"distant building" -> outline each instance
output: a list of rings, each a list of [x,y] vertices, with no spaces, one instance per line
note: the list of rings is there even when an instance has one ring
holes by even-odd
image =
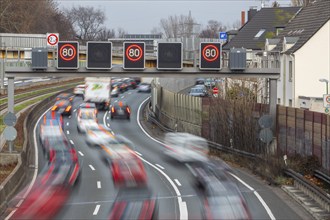
[[[282,32],[278,35],[277,39],[267,39],[265,48],[269,51],[277,51],[281,52],[281,76],[278,82],[277,94],[278,100],[278,104],[288,106],[313,110],[314,111],[324,111],[322,103],[322,95],[326,93],[326,84],[319,81],[319,79],[325,79],[330,81],[330,0],[320,0],[312,3],[304,8],[290,21]]]

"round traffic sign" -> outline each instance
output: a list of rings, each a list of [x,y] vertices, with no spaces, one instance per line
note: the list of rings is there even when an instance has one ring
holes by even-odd
[[[136,44],[133,44],[128,47],[127,46],[126,52],[126,56],[129,60],[134,62],[139,60],[141,59],[143,55],[143,51],[141,47],[140,46]]]
[[[259,124],[261,128],[271,128],[273,124],[273,119],[271,115],[263,115],[263,116],[259,118],[258,123]]]
[[[330,95],[326,96],[326,101],[329,105],[330,103]]]
[[[9,112],[4,116],[3,120],[5,124],[5,125],[10,126],[14,126],[16,124],[17,118],[15,114],[11,112]]]
[[[76,56],[77,52],[75,47],[71,44],[66,44],[62,45],[59,49],[59,54],[61,58],[62,59],[66,61],[70,61],[74,59]]]
[[[4,137],[7,141],[13,141],[15,140],[17,136],[17,132],[15,128],[12,126],[8,126],[4,129],[3,133]]]
[[[259,137],[261,141],[267,144],[268,144],[272,141],[273,137],[273,133],[270,128],[265,128],[261,130],[259,134]]]
[[[209,44],[211,45],[206,45],[203,50],[202,53],[202,55],[205,60],[209,62],[212,62],[216,60],[219,56],[219,50],[215,45]]]
[[[213,94],[218,94],[219,90],[217,87],[214,87],[213,90]]]
[[[329,113],[329,108],[325,108],[325,113]]]
[[[58,39],[59,40],[57,35],[55,34],[49,34],[47,38],[47,42],[50,46],[54,46],[58,43]]]

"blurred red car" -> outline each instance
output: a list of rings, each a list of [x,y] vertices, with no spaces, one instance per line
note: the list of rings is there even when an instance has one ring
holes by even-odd
[[[111,168],[114,185],[118,186],[130,187],[145,186],[147,183],[147,175],[144,166],[142,162],[138,157],[134,156],[130,157],[123,157],[112,159],[111,164]]]
[[[119,192],[113,205],[108,219],[111,220],[123,219],[140,220],[146,220],[157,219],[157,209],[158,209],[156,197],[152,195],[152,193],[147,187],[142,189],[127,189],[119,191]]]

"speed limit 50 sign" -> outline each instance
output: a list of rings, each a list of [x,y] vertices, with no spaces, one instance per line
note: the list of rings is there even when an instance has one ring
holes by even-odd
[[[208,42],[206,43],[201,43],[200,46],[200,64],[199,68],[201,69],[216,70],[220,70],[221,68],[221,43],[217,42]]]
[[[143,42],[124,42],[124,49],[123,68],[126,69],[144,69],[145,67],[145,43]]]
[[[79,58],[78,60],[79,54],[79,43],[77,42],[69,42],[61,41],[63,42],[58,42],[57,55],[57,68],[60,69],[78,69],[79,67]]]

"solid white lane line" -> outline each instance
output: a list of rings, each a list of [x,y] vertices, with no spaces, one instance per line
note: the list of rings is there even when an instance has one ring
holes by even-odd
[[[182,186],[178,179],[174,179],[174,180],[178,186]]]
[[[155,165],[164,170],[165,168],[158,164],[155,164]]]
[[[88,166],[90,167],[92,171],[95,171],[95,168],[91,165]]]
[[[136,151],[134,152],[140,156],[142,156],[142,154]]]
[[[67,122],[66,125],[69,126],[69,122]]]
[[[93,215],[97,215],[100,208],[100,205],[96,205],[95,209],[93,213]]]
[[[20,207],[21,204],[23,203],[24,199],[21,199],[17,205],[16,206],[17,208]]]
[[[181,196],[181,194],[178,188],[169,176],[164,172],[156,166],[151,163],[147,161],[143,158],[139,156],[138,156],[140,159],[155,169],[164,176],[171,185],[175,192],[177,196],[178,201],[178,205],[180,214],[180,220],[184,220],[188,219],[188,212],[186,202],[183,202]],[[140,104],[140,105],[137,112],[137,122],[140,128],[145,134],[148,137],[158,143],[162,145],[164,145],[164,144],[150,136],[143,128],[140,122],[140,112],[143,105],[150,97],[146,99]]]
[[[276,219],[272,212],[266,203],[257,191],[246,183],[241,179],[235,175],[231,173],[230,173],[231,175],[246,187],[252,191],[253,191],[255,195],[258,199],[265,209],[271,220],[276,220]]]
[[[68,129],[66,133],[69,135],[70,133]]]
[[[101,182],[99,181],[97,181],[97,188],[100,189],[101,187]]]
[[[84,156],[84,154],[80,151],[77,152],[82,156]]]
[[[74,144],[74,143],[70,138],[70,142],[73,146]]]

